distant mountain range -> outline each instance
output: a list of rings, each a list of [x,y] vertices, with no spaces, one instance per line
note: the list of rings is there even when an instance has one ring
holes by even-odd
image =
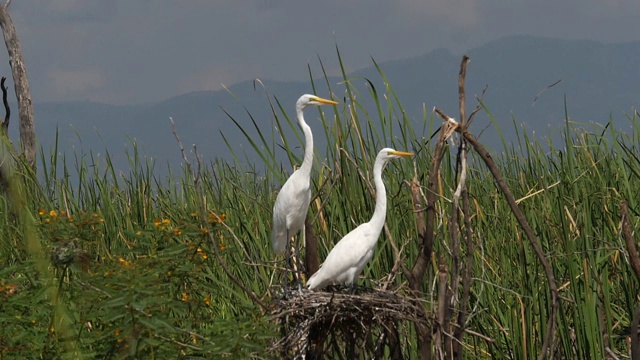
[[[623,130],[627,124],[625,114],[631,114],[640,102],[640,42],[613,44],[520,36],[513,36],[494,41],[468,51],[471,60],[467,75],[468,112],[476,105],[473,97],[489,86],[483,101],[500,125],[507,138],[512,138],[514,133],[513,122],[524,124],[527,130],[546,137],[564,126],[564,100],[566,95],[569,117],[577,121],[606,123],[611,116]],[[266,134],[271,134],[272,116],[264,89],[251,80],[228,87],[232,94],[225,90],[192,92],[154,103],[120,106],[88,102],[35,103],[37,137],[46,152],[52,147],[57,129],[59,136],[59,153],[66,153],[68,159],[91,152],[95,155],[109,151],[118,169],[125,170],[130,168],[124,150],[132,151],[132,139],[139,147],[139,152],[154,159],[160,172],[168,165],[177,170],[181,160],[180,151],[172,133],[169,117],[173,118],[185,148],[195,144],[206,159],[229,158],[228,150],[219,132],[233,140],[237,154],[250,149],[250,145],[223,111],[225,110],[248,129],[252,128],[251,121],[244,108],[249,111],[258,123],[263,123]],[[438,49],[421,56],[379,64],[399,98],[408,116],[417,124],[415,129],[421,129],[424,109],[430,111],[435,105],[453,116],[458,117],[457,92],[457,79],[461,54],[454,54],[444,49]],[[294,105],[299,95],[313,91],[309,82],[282,82],[262,80],[269,95],[276,96],[290,115],[294,116]],[[366,79],[372,81],[380,92],[384,89],[380,75],[373,66],[353,72],[349,77],[363,95],[363,101],[373,103],[366,93]],[[484,131],[482,139],[490,147],[500,150],[495,131],[490,128]],[[309,118],[316,135],[316,149],[323,149],[326,145],[323,133]],[[478,130],[488,125],[487,115],[481,115],[475,121]],[[329,78],[335,93],[341,95],[340,78]],[[324,80],[317,81],[320,96],[328,96]],[[12,139],[16,139],[17,125],[14,119]]]

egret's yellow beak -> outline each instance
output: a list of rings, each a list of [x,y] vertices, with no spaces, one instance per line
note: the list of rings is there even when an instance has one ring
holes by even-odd
[[[334,105],[338,104],[338,102],[331,100],[326,99],[318,97],[314,97],[313,100],[319,102],[323,104],[329,104]]]
[[[414,153],[399,151],[393,150],[388,152],[390,153],[388,154],[393,155],[406,157],[410,156],[414,156],[415,155]]]

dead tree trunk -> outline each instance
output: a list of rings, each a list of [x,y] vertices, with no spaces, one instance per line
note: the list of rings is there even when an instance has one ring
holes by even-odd
[[[35,170],[35,158],[36,154],[35,143],[34,113],[29,85],[27,75],[17,34],[8,10],[11,0],[8,0],[4,5],[0,6],[0,23],[9,57],[9,63],[12,69],[15,90],[18,106],[19,118],[20,140],[23,158],[31,168]]]

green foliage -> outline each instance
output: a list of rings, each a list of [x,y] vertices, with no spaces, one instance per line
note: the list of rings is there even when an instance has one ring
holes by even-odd
[[[48,196],[28,196],[26,210],[33,221],[28,224],[21,223],[16,215],[19,209],[8,207],[15,197],[2,197],[1,257],[7,265],[0,273],[0,358],[142,358],[206,358],[228,356],[248,358],[261,354],[272,334],[272,326],[260,316],[257,306],[223,276],[217,256],[232,260],[241,250],[225,222],[232,223],[222,208],[207,207],[203,220],[193,194],[185,184],[183,192],[178,191],[178,184],[170,181],[163,187],[152,181],[150,167],[133,167],[130,176],[116,178],[114,169],[94,167],[91,175],[83,160],[75,160],[80,182],[74,187],[68,179],[59,180],[51,173],[44,180]],[[25,227],[31,228],[42,248],[44,268],[38,266],[38,254],[26,245]],[[33,184],[34,189],[27,189],[26,194],[44,192],[26,176],[19,181]],[[218,200],[217,188],[207,179],[209,198]],[[67,164],[62,157],[63,173],[68,174]],[[45,168],[56,169],[59,164],[52,162]],[[58,313],[57,306],[66,314],[66,319]],[[139,159],[132,159],[132,164],[138,164]]]
[[[280,162],[285,158],[294,166],[301,161],[303,139],[294,119],[286,115],[293,106],[269,97],[275,126],[292,128],[296,135],[288,139],[271,133],[249,114],[228,114],[241,129],[247,119],[260,135],[249,142],[261,162],[259,166],[241,160],[229,138],[223,137],[235,159],[198,165],[197,175],[187,168],[164,179],[155,178],[153,164],[140,156],[134,142],[128,171],[115,170],[109,158],[77,153],[72,161],[52,150],[50,159],[41,155],[39,180],[20,167],[15,168],[14,183],[24,184],[0,195],[0,257],[5,265],[0,271],[0,358],[272,358],[268,350],[278,330],[246,290],[268,305],[281,271],[270,248],[271,209],[279,187],[292,170]],[[604,359],[607,347],[617,354],[626,353],[624,328],[629,325],[634,304],[638,302],[639,285],[631,273],[620,235],[619,200],[629,200],[634,231],[639,231],[640,121],[635,115],[623,123],[600,128],[575,125],[568,115],[564,130],[565,144],[541,143],[525,131],[493,156],[547,254],[563,297],[554,349],[556,358]],[[342,104],[306,114],[321,119],[311,124],[315,137],[326,136],[328,148],[316,150],[313,194],[318,196],[310,206],[309,218],[320,243],[321,260],[343,235],[372,216],[374,202],[371,174],[373,158],[382,146],[417,152],[412,161],[393,161],[383,175],[389,196],[387,226],[361,282],[373,286],[389,281],[391,287],[402,287],[407,280],[400,270],[389,280],[389,273],[396,264],[395,246],[405,267],[411,268],[419,250],[412,199],[404,181],[417,177],[425,187],[431,164],[432,134],[439,124],[427,112],[418,124],[408,118],[381,68],[382,89],[368,79],[345,78],[341,85],[313,83],[315,93],[333,93]],[[546,280],[535,254],[482,162],[471,152],[468,186],[472,204],[471,219],[475,250],[468,328],[485,336],[464,335],[464,358],[534,358],[538,355],[551,305]],[[450,265],[449,211],[456,184],[455,149],[450,147],[444,159],[437,188],[435,253],[424,285],[427,310],[432,311],[439,257]],[[413,328],[405,327],[406,351],[412,357]],[[367,113],[365,103],[374,104],[375,113]],[[627,125],[633,129],[629,134],[616,129]],[[354,86],[362,79],[366,90]]]

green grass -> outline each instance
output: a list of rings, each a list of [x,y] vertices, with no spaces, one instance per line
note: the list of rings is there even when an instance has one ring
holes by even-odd
[[[270,246],[271,209],[279,186],[301,159],[302,134],[288,111],[294,106],[270,99],[276,126],[294,128],[296,138],[280,139],[260,128],[249,114],[227,114],[240,126],[240,116],[251,121],[261,135],[251,143],[262,164],[250,165],[229,145],[235,159],[204,164],[190,158],[191,167],[175,170],[165,180],[155,177],[153,164],[141,157],[134,144],[128,173],[117,173],[108,155],[100,161],[91,154],[40,156],[40,182],[17,166],[10,191],[0,196],[0,257],[5,265],[0,271],[0,358],[149,358],[274,357],[267,351],[279,330],[249,293],[268,305],[279,275]],[[636,115],[602,128],[572,123],[568,115],[561,148],[520,131],[516,140],[493,152],[501,172],[539,239],[552,266],[562,297],[554,349],[556,358],[601,359],[609,347],[615,354],[627,354],[623,327],[628,326],[640,287],[630,270],[620,233],[619,200],[628,200],[634,231],[639,231],[640,122]],[[412,161],[394,161],[384,173],[389,199],[387,227],[361,282],[373,286],[385,280],[395,261],[391,241],[401,249],[405,266],[412,266],[419,249],[411,196],[403,181],[418,177],[425,187],[431,164],[432,134],[439,122],[427,113],[418,127],[407,118],[400,101],[380,69],[383,90],[369,82],[365,89],[355,88],[343,72],[346,102],[322,111],[307,110],[307,117],[321,118],[312,128],[316,137],[326,136],[329,147],[316,150],[313,201],[309,213],[323,258],[342,235],[370,218],[374,205],[370,181],[374,155],[384,146],[418,153]],[[533,250],[481,160],[472,153],[468,183],[475,251],[470,307],[469,329],[486,337],[464,335],[464,358],[499,358],[530,359],[538,357],[551,304],[546,279]],[[424,298],[429,311],[435,308],[437,259],[443,257],[450,267],[449,213],[455,185],[454,148],[448,148],[441,170],[436,207],[435,257],[427,273]],[[329,82],[312,84],[318,95],[337,90]],[[408,281],[400,272],[390,285],[401,288]],[[616,129],[630,125],[635,131],[623,134]],[[292,163],[279,165],[278,158],[286,158]],[[403,335],[411,337],[410,326]],[[373,104],[374,113],[365,112]]]

